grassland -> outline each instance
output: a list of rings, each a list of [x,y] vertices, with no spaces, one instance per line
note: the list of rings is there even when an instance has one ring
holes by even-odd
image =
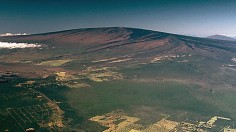
[[[179,60],[167,60],[159,61],[155,63],[130,66],[125,66],[119,70],[125,78],[119,80],[107,81],[99,83],[94,82],[90,82],[90,87],[86,89],[74,89],[67,91],[64,95],[69,104],[78,111],[78,114],[86,117],[84,118],[90,118],[98,115],[102,115],[118,109],[122,109],[130,115],[142,119],[141,124],[150,124],[155,123],[159,117],[159,115],[163,113],[171,115],[170,119],[177,121],[189,121],[193,123],[198,119],[203,120],[207,120],[214,115],[218,115],[228,117],[232,119],[236,118],[234,105],[234,101],[236,98],[234,90],[228,85],[224,85],[224,83],[234,85],[233,80],[235,76],[232,71],[222,70],[220,63],[211,59],[197,56],[192,56],[187,63],[178,63]],[[219,128],[215,129],[212,129],[212,131],[218,130]],[[211,66],[211,70],[207,68]],[[228,89],[228,91],[224,91],[224,89]],[[184,115],[180,117],[179,115]]]

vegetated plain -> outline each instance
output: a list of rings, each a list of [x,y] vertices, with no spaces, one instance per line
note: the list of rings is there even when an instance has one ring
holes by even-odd
[[[122,111],[128,116],[140,119],[136,124],[140,124],[140,128],[128,126],[123,127],[128,131],[132,129],[145,130],[150,126],[163,119],[163,115],[168,115],[168,119],[179,123],[184,122],[195,123],[198,121],[207,121],[213,116],[217,116],[230,118],[231,122],[219,122],[212,128],[204,128],[204,130],[215,131],[233,124],[236,118],[236,106],[234,100],[236,100],[236,93],[235,89],[236,83],[236,63],[234,59],[236,56],[236,43],[231,41],[224,41],[184,36],[140,29],[115,27],[113,28],[101,28],[81,29],[24,36],[1,37],[0,41],[14,42],[37,43],[43,44],[41,48],[18,49],[1,49],[0,57],[1,61],[0,65],[2,74],[9,71],[16,74],[17,83],[1,83],[1,91],[5,88],[13,94],[18,93],[21,88],[27,91],[31,89],[45,95],[60,108],[64,112],[58,112],[58,117],[62,116],[62,125],[49,116],[45,119],[46,125],[42,125],[38,122],[32,123],[27,123],[23,128],[33,127],[38,130],[97,131],[102,131],[107,129],[106,124],[105,126],[89,119],[99,115],[103,115],[118,110]],[[10,108],[16,109],[24,107],[27,104],[17,103],[21,106],[4,106],[3,110]],[[18,88],[14,85],[34,80],[34,83],[29,83]],[[0,130],[19,128],[16,122],[12,128],[1,128]],[[114,124],[122,123],[125,119],[118,121],[114,121]],[[52,125],[48,122],[57,122]],[[32,107],[33,103],[26,106]],[[38,103],[41,101],[32,99]],[[176,126],[175,129],[183,129]],[[0,105],[5,105],[2,101]],[[9,120],[14,120],[9,117]]]

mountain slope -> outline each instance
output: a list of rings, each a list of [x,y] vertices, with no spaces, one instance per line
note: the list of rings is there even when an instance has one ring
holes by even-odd
[[[65,63],[64,66],[68,65],[74,67],[73,64],[84,65],[80,62],[86,62],[89,66],[98,65],[123,65],[123,63],[133,64],[148,63],[152,61],[152,59],[158,56],[174,56],[182,54],[189,54],[213,58],[219,61],[231,60],[236,52],[236,43],[232,41],[222,41],[218,40],[185,36],[160,32],[148,30],[122,27],[112,27],[108,28],[96,28],[78,29],[55,32],[40,34],[17,36],[0,37],[0,41],[7,42],[37,43],[43,46],[39,48],[11,49],[1,49],[0,55],[3,55],[2,62],[21,62],[30,61],[34,64],[50,60],[56,60],[60,59],[67,60],[74,60],[71,62]],[[115,64],[106,62],[106,61],[99,63],[88,63],[95,61],[110,58],[125,59],[129,59],[131,60]]]
[[[236,39],[226,36],[222,35],[211,35],[213,36],[208,36],[207,38],[221,40],[232,41],[236,41]]]
[[[49,49],[51,47],[64,48],[77,51],[75,53],[86,53],[95,51],[99,51],[109,49],[117,50],[120,48],[124,47],[124,53],[127,49],[127,52],[136,52],[146,50],[152,50],[157,47],[161,49],[170,47],[187,46],[192,48],[186,48],[186,50],[203,47],[208,47],[221,48],[227,50],[231,50],[235,51],[234,45],[232,48],[232,42],[225,42],[224,41],[225,45],[218,41],[207,39],[197,38],[178,35],[154,31],[140,29],[116,27],[109,28],[97,28],[79,29],[56,32],[41,34],[7,37],[1,37],[0,41],[36,43],[41,43],[47,45]],[[80,50],[73,49],[75,48]]]

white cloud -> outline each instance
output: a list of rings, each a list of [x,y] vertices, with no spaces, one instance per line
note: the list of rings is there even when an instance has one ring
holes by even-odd
[[[21,34],[21,33],[14,34],[10,33],[6,33],[4,34],[0,34],[0,36],[13,36],[24,35],[28,35],[25,33]]]
[[[35,44],[33,43],[22,43],[8,42],[0,42],[0,49],[8,49],[23,48],[37,48],[42,46],[36,43]]]

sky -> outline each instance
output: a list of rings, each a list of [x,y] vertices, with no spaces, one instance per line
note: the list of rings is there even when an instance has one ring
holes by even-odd
[[[9,32],[12,33],[26,33],[30,34],[57,31],[71,29],[101,27],[130,27],[154,30],[172,33],[196,36],[207,36],[217,34],[232,36],[236,36],[236,0],[0,0],[0,34]]]

